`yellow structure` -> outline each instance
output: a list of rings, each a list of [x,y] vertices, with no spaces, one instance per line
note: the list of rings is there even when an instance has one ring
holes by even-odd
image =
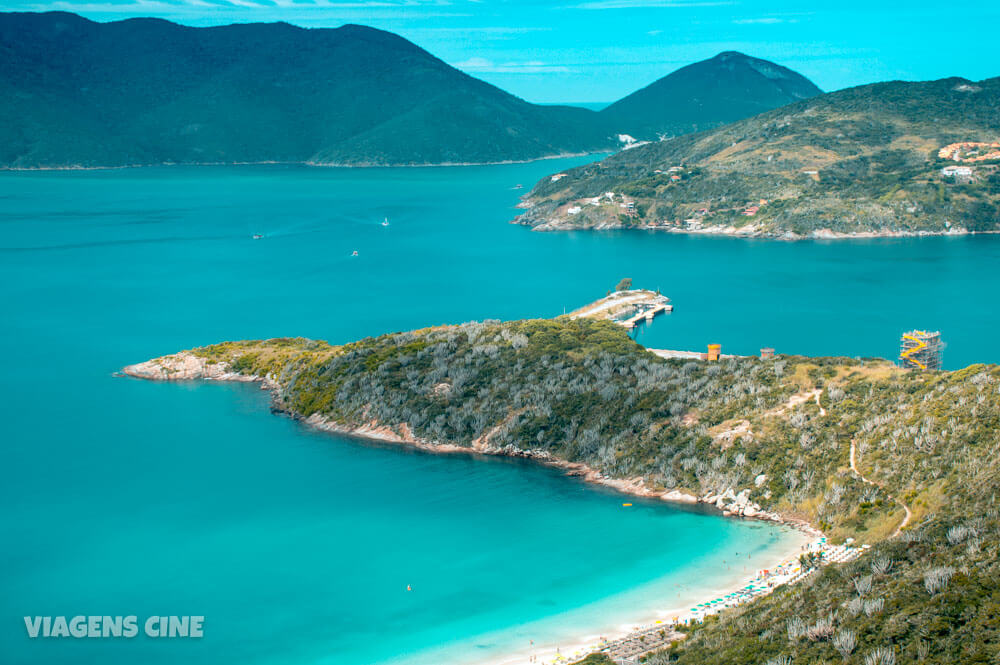
[[[707,348],[708,348],[707,359],[709,361],[718,361],[721,355],[721,344],[709,344]]]
[[[940,332],[936,331],[932,332],[919,330],[915,330],[904,333],[901,337],[900,364],[905,368],[919,370],[939,370],[941,366],[941,347]]]

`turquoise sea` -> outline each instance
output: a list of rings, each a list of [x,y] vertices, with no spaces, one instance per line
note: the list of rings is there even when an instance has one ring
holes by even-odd
[[[997,304],[1000,237],[974,237],[790,243],[635,232],[540,234],[509,224],[520,193],[548,173],[582,162],[583,158],[509,166],[357,170],[262,166],[0,174],[0,344],[4,348],[0,461],[0,661],[6,663],[416,664],[485,661],[526,649],[530,641],[563,643],[689,600],[698,589],[720,587],[771,559],[794,538],[782,528],[645,502],[624,509],[622,497],[526,462],[428,454],[321,434],[268,412],[266,395],[251,385],[157,384],[111,376],[122,365],[218,340],[300,335],[342,342],[369,335],[472,319],[552,316],[601,296],[625,275],[674,299],[675,312],[636,332],[644,345],[693,350],[720,341],[725,352],[752,353],[764,345],[793,353],[893,356],[900,331],[913,327],[942,329],[947,367],[1000,359],[992,339],[1000,321]],[[205,615],[202,639],[30,640],[23,615]]]

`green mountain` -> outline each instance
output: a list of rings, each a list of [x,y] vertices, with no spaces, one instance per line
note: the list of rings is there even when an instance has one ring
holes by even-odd
[[[223,343],[125,368],[127,373],[146,378],[267,377],[276,410],[332,431],[353,431],[425,445],[448,444],[479,452],[533,458],[550,464],[583,463],[602,476],[661,494],[673,490],[710,500],[720,496],[788,518],[806,520],[839,543],[850,537],[873,547],[855,561],[822,566],[802,582],[707,619],[667,652],[649,655],[649,665],[748,665],[802,663],[937,664],[996,663],[1000,650],[1000,511],[996,500],[1000,491],[1000,367],[976,365],[955,372],[907,372],[881,360],[793,357],[724,359],[717,362],[660,358],[632,341],[623,328],[609,321],[560,319],[475,323],[380,336],[341,346],[299,339]],[[596,529],[592,546],[601,547],[601,532]],[[729,504],[730,512],[749,514]]]
[[[284,161],[347,164],[410,164],[520,160],[609,148],[612,144],[596,113],[578,108],[533,105],[458,71],[398,35],[353,24],[334,29],[304,29],[281,23],[191,28],[152,18],[98,24],[71,13],[0,13],[0,165],[15,167],[102,166],[173,163]]]
[[[172,163],[301,162],[324,164],[381,165],[514,161],[615,148],[619,132],[641,137],[683,133],[714,126],[820,92],[802,76],[771,63],[732,52],[686,67],[598,112],[575,107],[531,104],[457,70],[397,35],[355,24],[333,29],[303,29],[283,23],[194,28],[147,18],[99,24],[68,12],[0,14],[0,165],[14,168],[137,165]]]
[[[518,221],[541,229],[647,227],[681,231],[794,237],[798,236],[848,234],[911,234],[998,230],[1000,223],[1000,144],[1000,77],[979,82],[953,78],[927,82],[887,82],[847,89],[804,100],[712,130],[643,145],[541,181],[521,204],[528,210]]]
[[[821,90],[805,77],[783,66],[736,52],[723,52],[712,58],[686,66],[605,108],[600,113],[612,129],[642,139],[656,140],[661,135],[679,135],[709,129],[785,105],[792,102],[822,94]]]

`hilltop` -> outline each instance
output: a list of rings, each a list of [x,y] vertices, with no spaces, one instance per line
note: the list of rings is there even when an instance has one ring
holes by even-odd
[[[640,146],[539,182],[522,204],[528,211],[517,221],[542,229],[636,227],[683,231],[784,237],[979,232],[1000,229],[1000,154],[992,145],[1000,139],[1000,77],[978,82],[954,78],[935,81],[878,83],[820,95],[709,131]]]
[[[507,162],[617,148],[619,133],[647,139],[704,129],[821,92],[805,78],[774,63],[731,52],[685,67],[597,113],[582,108],[531,104],[456,69],[398,35],[357,24],[333,29],[305,29],[282,23],[193,28],[147,17],[100,24],[67,12],[0,14],[0,168],[55,168],[197,163],[286,162],[325,165],[409,165]]]
[[[608,149],[613,143],[594,112],[579,108],[533,105],[463,73],[395,34],[354,24],[332,29],[305,29],[282,23],[193,28],[147,17],[100,24],[70,13],[0,13],[0,166],[20,168],[121,166],[172,163],[298,162],[359,165],[498,162]]]
[[[474,323],[386,335],[340,346],[302,339],[231,342],[195,349],[126,368],[127,374],[150,379],[260,380],[272,391],[273,409],[325,430],[353,433],[432,449],[530,457],[629,492],[672,499],[697,498],[746,516],[808,520],[838,543],[849,537],[873,545],[869,552],[851,563],[826,565],[804,582],[686,628],[689,636],[665,654],[653,654],[647,662],[751,664],[788,656],[798,662],[833,662],[886,649],[896,664],[995,662],[1000,635],[995,616],[1000,603],[997,491],[1000,487],[1000,367],[978,365],[954,372],[907,373],[885,361],[794,357],[724,359],[717,362],[660,358],[632,341],[622,327],[602,319],[560,319]]]
[[[611,128],[639,139],[654,140],[661,136],[673,136],[706,130],[782,106],[792,102],[822,94],[818,87],[802,75],[778,64],[729,50],[710,59],[688,65],[621,99],[600,112]]]

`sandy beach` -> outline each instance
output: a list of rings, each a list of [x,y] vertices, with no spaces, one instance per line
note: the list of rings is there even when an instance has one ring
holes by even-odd
[[[552,640],[540,635],[535,644],[498,661],[494,659],[487,661],[495,665],[556,665],[570,663],[607,648],[610,644],[649,632],[657,633],[662,630],[669,634],[676,623],[683,623],[719,611],[723,605],[702,612],[692,612],[693,608],[739,592],[755,582],[763,582],[757,574],[759,567],[744,573],[744,565],[719,579],[713,579],[708,585],[700,587],[677,585],[678,592],[675,598],[662,598],[660,608],[640,610],[632,616],[607,617],[607,621],[599,625],[578,626],[580,636],[569,640]],[[793,570],[797,567],[799,556],[809,548],[818,549],[823,539],[795,528],[790,540],[773,551],[751,561],[754,566],[763,566],[770,570],[778,569],[783,565]],[[769,592],[770,588],[754,595],[754,598]],[[726,606],[736,606],[735,600]]]
[[[681,584],[675,586],[677,593],[674,598],[660,597],[632,613],[603,617],[597,622],[575,625],[572,630],[576,637],[566,638],[566,630],[541,630],[524,648],[498,660],[494,655],[480,662],[504,665],[560,665],[578,660],[595,651],[610,652],[648,650],[656,643],[669,644],[673,627],[755,599],[783,584],[794,584],[810,573],[799,568],[798,557],[806,551],[820,553],[824,562],[849,560],[861,552],[861,548],[829,545],[822,533],[810,525],[758,509],[744,516],[719,507],[723,515],[775,522],[790,528],[789,538],[778,547],[750,561],[723,575],[706,575],[707,585],[696,588]],[[611,478],[586,465],[558,459],[545,452],[492,446],[487,435],[473,442],[471,447],[425,440],[413,435],[405,425],[393,427],[374,422],[359,426],[347,426],[315,414],[307,418],[288,413],[314,429],[391,445],[403,445],[438,454],[478,454],[526,458],[561,470],[586,482],[610,487],[626,496],[654,498],[673,503],[717,505],[713,497],[698,497],[675,489],[666,491],[648,488],[642,478]],[[231,372],[225,363],[210,364],[187,351],[123,368],[124,375],[151,380],[199,380],[261,382],[261,389],[275,391],[280,387],[267,377],[247,376]]]

